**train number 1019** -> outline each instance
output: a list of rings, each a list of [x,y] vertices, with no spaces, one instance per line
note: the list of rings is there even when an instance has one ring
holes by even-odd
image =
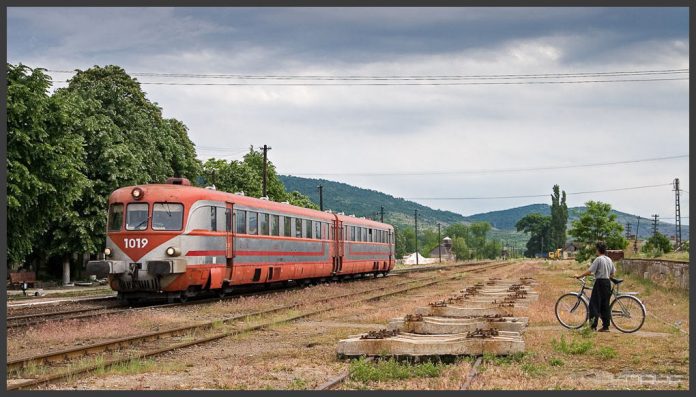
[[[125,237],[124,242],[126,248],[144,248],[148,243],[148,239],[146,238],[126,238]]]

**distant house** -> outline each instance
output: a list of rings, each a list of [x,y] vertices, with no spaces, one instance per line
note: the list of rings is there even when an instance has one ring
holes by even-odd
[[[427,255],[431,258],[439,259],[441,255],[443,261],[453,261],[457,258],[452,250],[452,239],[448,237],[445,237],[440,244],[430,251],[431,252]]]
[[[563,259],[567,259],[576,257],[575,256],[577,251],[579,251],[582,247],[579,243],[573,242],[567,242],[564,246],[562,251],[562,255]]]

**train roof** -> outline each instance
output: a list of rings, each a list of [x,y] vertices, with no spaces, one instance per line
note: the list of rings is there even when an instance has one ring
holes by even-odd
[[[386,229],[393,229],[391,225],[374,221],[369,219],[345,215],[328,211],[320,211],[269,200],[262,199],[206,188],[177,184],[143,184],[119,188],[112,193],[109,199],[109,203],[118,202],[133,202],[132,191],[137,188],[143,191],[143,199],[148,202],[155,201],[161,201],[191,203],[200,200],[225,201],[249,207],[280,211],[302,216],[331,220],[337,219],[343,222],[366,227]]]

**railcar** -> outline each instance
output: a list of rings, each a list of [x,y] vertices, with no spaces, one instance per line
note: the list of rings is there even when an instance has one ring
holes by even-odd
[[[113,192],[109,198],[106,246],[102,259],[87,262],[87,273],[108,278],[110,286],[124,300],[133,301],[158,297],[183,301],[200,294],[226,294],[241,286],[295,282],[306,283],[371,275],[386,275],[394,266],[394,228],[388,224],[328,211],[323,212],[282,203],[193,186],[184,178],[171,178],[164,184],[153,184],[124,187]]]

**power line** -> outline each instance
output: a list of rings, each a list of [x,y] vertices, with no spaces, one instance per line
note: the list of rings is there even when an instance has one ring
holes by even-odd
[[[488,74],[466,75],[265,75],[243,74],[214,74],[190,73],[129,72],[130,76],[175,78],[225,79],[242,79],[297,80],[326,80],[330,81],[345,80],[456,80],[475,79],[480,80],[493,79],[497,80],[504,79],[542,79],[602,77],[629,76],[642,76],[690,73],[688,68],[681,69],[668,69],[600,72],[552,73],[518,74]],[[63,73],[74,74],[76,71],[47,69],[46,71],[52,73]]]
[[[416,200],[472,200],[495,199],[504,199],[529,198],[548,197],[548,194],[539,194],[537,195],[527,195],[505,196],[470,197],[408,197],[403,199]],[[668,184],[647,185],[641,186],[609,189],[599,190],[585,191],[566,193],[569,195],[576,195],[596,193],[600,193],[618,191],[633,190],[668,186],[672,186],[672,182]]]
[[[589,80],[570,80],[548,81],[504,81],[454,82],[436,82],[414,83],[406,83],[402,82],[394,83],[371,82],[367,83],[314,83],[310,82],[292,83],[254,83],[246,82],[224,83],[160,82],[139,82],[139,84],[144,85],[175,86],[462,86],[485,85],[541,85],[564,84],[608,83],[638,82],[673,81],[688,81],[688,78],[660,78],[638,79]]]
[[[436,175],[461,174],[487,174],[496,173],[517,172],[579,168],[601,166],[647,162],[669,160],[683,158],[689,158],[688,154],[669,156],[631,160],[627,160],[610,162],[592,163],[568,165],[550,166],[543,166],[523,168],[480,169],[474,170],[442,171],[403,172],[381,173],[297,173],[289,172],[288,175],[302,176],[306,175],[319,176],[413,176]]]

